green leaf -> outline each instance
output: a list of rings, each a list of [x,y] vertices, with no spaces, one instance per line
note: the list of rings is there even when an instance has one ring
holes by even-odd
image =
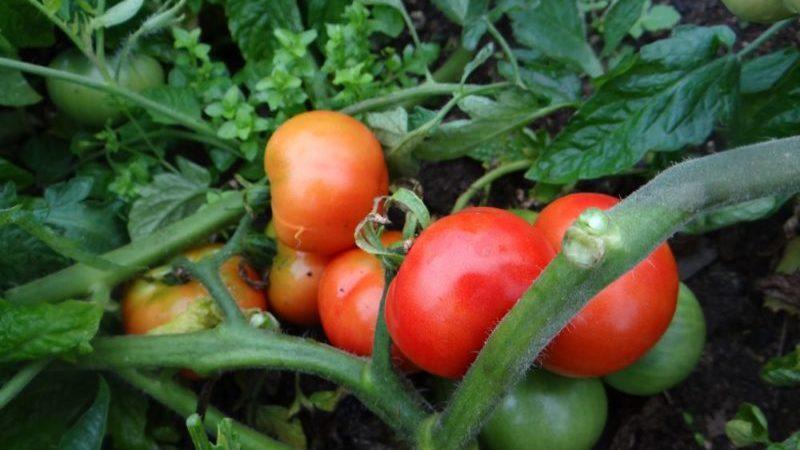
[[[525,46],[539,50],[553,59],[578,66],[586,73],[592,77],[597,77],[603,74],[603,67],[587,41],[584,20],[578,8],[576,0],[540,0],[529,5],[525,8],[512,11],[510,14],[514,36],[519,43]]]
[[[167,107],[199,122],[201,118],[202,107],[190,88],[181,88],[169,86],[159,86],[145,91],[141,94]],[[147,109],[149,114],[155,122],[167,125],[177,125],[178,123],[174,119],[154,111]]]
[[[4,86],[0,93],[0,106],[6,106],[15,107],[26,106],[38,103],[42,98],[29,84],[19,71],[1,68],[0,71],[0,86]]]
[[[668,152],[703,143],[714,129],[714,125],[730,116],[738,89],[738,59],[732,55],[716,58],[719,47],[730,42],[733,32],[726,27],[678,28],[672,37],[644,46],[638,57],[620,65],[604,82],[593,96],[585,103],[525,176],[531,179],[558,184],[570,183],[579,179],[596,178],[620,172],[634,166],[648,151]]]
[[[106,10],[102,16],[94,18],[91,23],[95,26],[108,28],[126,22],[135,16],[144,4],[144,0],[124,0]]]
[[[277,47],[277,43],[273,37],[273,30],[283,28],[298,32],[303,30],[300,14],[297,4],[294,0],[228,0],[225,4],[226,15],[228,19],[228,27],[244,58],[248,61],[254,61],[272,57],[273,53]]]
[[[142,188],[140,198],[134,202],[129,215],[128,232],[132,240],[136,240],[146,236],[166,225],[173,223],[197,211],[205,202],[211,180],[210,175],[207,170],[186,160],[182,160],[180,164],[181,173],[167,173],[154,176],[152,183]]]
[[[366,122],[373,131],[384,146],[391,148],[400,144],[405,137],[409,130],[409,118],[406,110],[402,107],[398,107],[394,109],[381,112],[376,112],[368,113],[366,117]]]
[[[794,351],[783,356],[772,358],[763,368],[760,375],[763,380],[775,386],[791,387],[800,385],[800,345],[798,345]]]
[[[313,393],[308,397],[308,401],[312,404],[315,409],[327,412],[331,412],[334,411],[339,402],[346,394],[344,390],[332,390],[330,391],[318,391]]]
[[[471,73],[486,62],[490,58],[494,52],[494,44],[490,42],[486,45],[477,53],[473,59],[466,64],[463,71],[460,82],[464,84]]]
[[[583,86],[580,78],[577,73],[552,61],[536,51],[527,50],[515,52],[520,63],[519,71],[522,82],[534,93],[555,102],[575,102],[581,99]],[[509,80],[513,80],[514,74],[511,64],[501,60],[498,64],[498,72]]]
[[[158,450],[157,444],[146,434],[147,422],[148,399],[143,394],[123,383],[111,381],[111,400],[108,418],[108,431],[115,450]]]
[[[96,398],[90,407],[72,427],[70,427],[62,438],[58,446],[58,450],[100,450],[105,434],[110,398],[108,385],[105,380],[101,376]]]
[[[749,403],[743,403],[734,418],[726,423],[725,428],[725,432],[728,437],[736,447],[744,447],[757,444],[767,444],[770,442],[768,434],[768,427],[767,420],[762,411],[756,406]]]
[[[38,11],[26,0],[1,0],[0,5],[0,35],[6,38],[15,48],[42,47],[48,47],[54,44],[55,38],[53,31],[53,24],[42,14]]]
[[[33,181],[33,175],[28,171],[17,166],[4,158],[0,157],[0,184],[9,181],[16,183],[18,189],[23,189],[29,186]]]
[[[603,34],[605,42],[602,54],[609,55],[616,49],[628,32],[642,15],[646,0],[617,0],[613,4],[607,11],[603,19]]]
[[[656,32],[670,29],[679,23],[681,17],[677,10],[670,5],[656,4],[645,13],[641,20],[641,25],[647,32]]]
[[[56,356],[68,357],[86,353],[91,351],[90,341],[96,334],[103,311],[99,305],[90,302],[69,300],[58,304],[16,305],[0,300],[0,363],[4,363]]]
[[[487,30],[486,15],[489,4],[488,0],[433,0],[434,5],[444,13],[447,18],[462,27],[462,45],[469,50],[474,50],[480,39]]]
[[[23,146],[20,156],[26,167],[34,173],[37,185],[46,186],[63,179],[73,170],[74,159],[70,152],[68,143],[49,134],[32,136]]]
[[[693,234],[702,234],[741,222],[755,221],[768,216],[777,211],[789,198],[789,196],[770,196],[727,206],[714,211],[703,213],[686,225],[682,231]]]
[[[742,69],[740,83],[740,90],[742,94],[751,94],[766,91],[774,86],[800,60],[800,52],[795,48],[789,47],[779,51],[758,57],[747,61],[742,65]]]
[[[256,410],[255,417],[255,427],[269,434],[274,436],[279,440],[297,449],[306,449],[306,437],[302,427],[302,424],[298,418],[290,416],[289,411],[286,407],[275,405],[265,405],[260,407]]]

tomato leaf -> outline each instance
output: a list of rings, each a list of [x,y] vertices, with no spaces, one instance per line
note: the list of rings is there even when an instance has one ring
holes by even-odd
[[[294,0],[229,0],[224,4],[231,34],[238,45],[245,59],[249,61],[271,58],[277,46],[277,42],[273,37],[273,30],[281,28],[297,32],[303,30],[300,14],[297,4]]]
[[[537,52],[533,51],[518,51],[517,56],[519,61],[525,65],[519,67],[520,80],[533,92],[554,102],[576,102],[580,99],[582,92],[582,82],[576,73],[564,67],[561,67]],[[498,65],[498,72],[509,80],[513,80],[513,69],[508,62],[500,61]]]
[[[286,407],[275,405],[265,405],[260,407],[256,410],[255,417],[255,427],[262,430],[294,448],[301,449],[306,449],[306,437],[299,419],[290,415],[289,411]]]
[[[0,157],[0,183],[10,181],[16,184],[19,189],[23,189],[33,183],[33,177],[31,173],[26,170],[21,168],[4,158]]]
[[[798,345],[794,351],[785,355],[771,359],[763,368],[760,375],[763,380],[776,386],[789,387],[800,385],[800,345]]]
[[[512,27],[515,38],[521,45],[539,50],[553,59],[578,66],[586,73],[592,77],[597,77],[603,74],[603,67],[587,40],[584,19],[578,7],[576,0],[541,0],[537,2],[532,2],[525,8],[512,11],[509,15],[512,20]]]
[[[26,106],[38,103],[42,97],[30,86],[25,78],[20,71],[4,68],[0,68],[0,86],[4,86],[0,93],[0,106],[9,106],[13,107]],[[9,43],[0,34],[0,56],[16,58],[16,55]]]
[[[617,0],[607,11],[603,19],[603,34],[605,42],[602,54],[609,55],[616,49],[628,32],[636,23],[642,15],[646,0]]]
[[[0,35],[6,38],[15,48],[46,47],[53,45],[55,41],[55,36],[53,32],[53,24],[26,0],[3,0],[0,4]]]
[[[120,450],[155,450],[157,446],[153,439],[146,434],[147,422],[148,400],[146,396],[125,384],[110,380],[111,396],[107,425],[109,434],[113,443],[113,448]]]
[[[729,45],[733,38],[732,31],[726,27],[686,27],[675,30],[674,36],[643,47],[639,56],[623,63],[605,79],[597,91],[579,110],[562,132],[544,152],[525,176],[531,179],[553,183],[566,183],[618,173],[633,166],[649,151],[663,152],[680,150],[688,145],[699,145],[709,136],[718,122],[728,117],[733,108],[738,88],[738,60],[732,55],[715,58],[720,45]]]
[[[0,299],[0,363],[4,363],[56,356],[68,357],[78,354],[83,354],[91,351],[90,341],[96,334],[103,311],[99,305],[83,301],[70,300],[57,304],[15,305]]]
[[[773,87],[800,59],[800,53],[797,49],[789,47],[782,50],[755,58],[747,61],[742,65],[742,70],[740,84],[740,90],[742,94],[751,94],[765,91]]]
[[[446,17],[458,25],[462,26],[462,45],[467,49],[474,50],[487,29],[487,25],[485,17],[489,4],[488,0],[434,0],[433,2],[436,7],[444,13]]]
[[[70,427],[62,438],[58,446],[58,450],[100,450],[105,434],[110,398],[108,385],[105,380],[101,376],[96,398],[90,407],[71,428]]]
[[[144,4],[144,0],[124,0],[109,8],[102,16],[97,17],[92,20],[92,24],[95,26],[108,28],[126,22],[135,16]]]
[[[750,403],[743,403],[734,418],[726,423],[725,428],[725,433],[735,446],[742,447],[758,444],[769,444],[768,427],[767,420],[760,408]]]
[[[770,196],[724,207],[717,210],[701,214],[685,226],[682,231],[693,234],[701,234],[741,222],[755,221],[770,215],[777,211],[790,197],[788,196]]]
[[[183,88],[168,86],[161,86],[149,89],[143,93],[147,97],[167,107],[191,118],[195,119],[199,122],[201,118],[202,109],[200,104],[190,88]],[[174,119],[148,109],[149,114],[155,122],[167,125],[174,125],[178,124]]]

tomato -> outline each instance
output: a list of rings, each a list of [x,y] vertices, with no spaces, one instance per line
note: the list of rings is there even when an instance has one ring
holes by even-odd
[[[354,229],[372,209],[374,198],[388,194],[388,172],[380,144],[368,128],[352,117],[333,111],[314,111],[297,115],[280,126],[267,143],[265,154],[265,169],[271,184],[273,221],[278,239],[291,248],[312,253],[331,254],[354,247]]]
[[[467,209],[436,221],[418,236],[397,273],[387,297],[386,310],[387,325],[394,342],[411,361],[424,370],[443,377],[457,378],[465,373],[495,326],[516,302],[555,254],[540,232],[522,219],[507,211],[486,207]]]
[[[509,209],[509,211],[525,220],[530,224],[534,224],[538,215],[538,213],[534,211],[527,209]]]
[[[59,110],[77,122],[88,126],[101,127],[109,120],[113,122],[121,117],[122,111],[119,104],[122,100],[102,91],[54,78],[47,78],[46,85],[50,98]],[[127,58],[119,69],[118,82],[122,87],[138,92],[164,84],[164,72],[157,60],[145,55],[132,55]],[[60,54],[51,62],[50,67],[80,75],[98,81],[105,81],[100,72],[87,58],[75,50],[69,50]],[[108,58],[110,74],[114,77],[117,65],[115,58]]]
[[[736,16],[745,21],[763,23],[771,23],[791,16],[792,12],[785,6],[783,0],[722,0],[726,7]]]
[[[567,378],[541,370],[535,370],[530,373],[506,395],[483,428],[480,439],[484,447],[491,450],[579,450],[592,448],[602,434],[607,418],[607,399],[602,383],[597,379],[590,378],[582,379]]]
[[[675,312],[679,282],[676,262],[667,244],[662,244],[635,267],[604,289],[589,302],[568,325],[547,347],[541,357],[541,362],[548,370],[570,376],[600,376],[621,370],[638,359],[654,345],[666,330]],[[562,239],[567,229],[585,208],[609,209],[619,202],[616,198],[601,194],[579,193],[563,197],[553,202],[541,211],[534,226],[541,231],[548,241],[556,250],[560,250]]]
[[[634,395],[653,395],[673,387],[688,377],[700,359],[705,341],[706,329],[702,309],[694,294],[682,283],[680,287],[676,312],[667,330],[655,346],[636,362],[622,370],[605,377],[605,381],[613,387],[623,392]]]
[[[195,279],[183,284],[171,285],[159,280],[170,272],[170,267],[163,266],[151,270],[142,277],[136,279],[128,286],[123,297],[121,306],[123,322],[126,334],[144,334],[172,322],[200,300],[210,297],[203,285]],[[251,286],[242,276],[241,270],[251,280],[258,280],[256,272],[248,266],[243,264],[240,256],[233,256],[220,267],[220,276],[241,309],[266,309],[266,299],[263,292]],[[188,251],[185,255],[191,260],[197,260],[219,249],[222,245],[212,244]],[[208,317],[197,317],[198,320],[208,320]]]
[[[325,268],[320,281],[318,295],[320,317],[325,334],[333,345],[348,352],[361,356],[369,356],[372,352],[374,334],[379,312],[380,304],[385,282],[383,269],[378,259],[360,249],[351,249],[335,257]],[[382,240],[385,246],[400,241],[403,234],[393,231],[383,233]],[[393,357],[402,366],[410,366],[399,352],[393,347]]]
[[[796,14],[800,13],[800,0],[783,0],[783,3],[784,7],[794,14]]]
[[[318,288],[323,270],[330,260],[329,256],[309,253],[295,250],[278,242],[276,255],[269,273],[268,297],[272,311],[282,319],[294,324],[308,326],[320,323],[318,308]]]

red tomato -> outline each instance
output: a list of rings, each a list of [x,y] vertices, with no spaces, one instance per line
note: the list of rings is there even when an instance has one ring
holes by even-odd
[[[178,285],[170,285],[158,280],[171,270],[166,267],[158,267],[150,271],[144,276],[133,281],[127,288],[121,303],[123,323],[127,334],[144,334],[171,321],[200,299],[209,297],[207,290],[199,281],[194,280]],[[220,267],[221,278],[229,290],[241,309],[266,309],[266,299],[263,292],[251,286],[242,276],[243,274],[252,280],[259,280],[253,268],[242,264],[242,258],[234,255]],[[185,255],[191,260],[197,260],[221,247],[219,244],[211,244],[188,251]]]
[[[330,260],[329,256],[309,253],[295,250],[278,242],[276,255],[269,273],[269,280],[268,297],[270,302],[271,310],[282,319],[298,325],[314,325],[320,322],[318,307],[318,288],[323,270]]]
[[[366,126],[349,116],[331,111],[314,111],[298,115],[281,125],[271,137],[267,145],[265,155],[265,168],[271,184],[273,220],[278,238],[286,245],[298,250],[322,254],[331,254],[354,247],[354,231],[359,222],[371,211],[374,198],[388,194],[388,173],[380,143]]]
[[[495,208],[480,207],[467,209],[439,220],[421,233],[408,253],[393,282],[386,302],[386,320],[393,341],[412,362],[424,370],[443,377],[454,378],[462,376],[471,364],[496,325],[513,306],[554,256],[553,250],[541,234],[524,220],[509,212]]]
[[[353,249],[340,254],[326,266],[319,284],[319,312],[323,328],[330,342],[336,347],[360,356],[369,356],[372,352],[374,334],[377,321],[384,284],[384,272],[378,259],[360,249]],[[394,231],[384,232],[382,240],[386,245],[402,240],[402,234]],[[409,366],[400,353],[393,347],[393,357],[402,366]]]
[[[548,345],[541,358],[541,362],[547,369],[564,375],[586,377],[602,376],[620,370],[636,361],[656,343],[666,330],[675,312],[679,282],[676,262],[667,244],[663,244],[635,267],[607,287],[591,300],[557,337]],[[541,211],[534,225],[559,252],[565,232],[578,216],[587,208],[609,209],[620,201],[616,198],[601,194],[589,193],[579,193],[565,196],[553,202]]]

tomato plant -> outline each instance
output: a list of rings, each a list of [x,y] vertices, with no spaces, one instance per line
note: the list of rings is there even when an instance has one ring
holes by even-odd
[[[550,370],[570,376],[599,376],[615,372],[633,363],[655,344],[667,328],[675,312],[678,288],[677,265],[667,244],[663,244],[630,271],[612,283],[589,302],[586,306],[548,346],[541,359],[542,364]],[[537,219],[535,226],[555,249],[560,250],[563,237],[567,229],[584,210],[591,207],[609,209],[619,202],[616,198],[600,194],[580,193],[566,196],[555,201],[542,210]]]
[[[701,307],[695,296],[684,284],[680,285],[676,311],[667,330],[654,347],[634,363],[620,371],[606,376],[603,380],[616,389],[634,395],[653,395],[675,386],[689,376],[701,357],[705,340],[705,321]]]
[[[464,374],[496,324],[514,304],[553,257],[553,251],[539,232],[522,219],[507,211],[479,206],[440,219],[419,235],[394,279],[386,301],[386,322],[393,341],[410,360],[424,370],[443,377],[455,378]]]
[[[564,377],[541,370],[533,370],[502,399],[481,433],[481,441],[489,450],[551,450],[564,449],[579,450],[592,448],[602,434],[607,418],[607,398],[602,384],[599,380],[591,378],[575,379]]]
[[[144,334],[169,324],[188,311],[193,314],[184,317],[191,321],[180,326],[189,328],[177,331],[191,331],[215,324],[219,319],[207,308],[214,303],[198,304],[204,299],[209,299],[209,293],[199,281],[193,280],[184,283],[170,284],[162,279],[170,273],[170,267],[165,266],[152,269],[142,277],[136,279],[126,288],[121,304],[123,323],[127,334]],[[264,293],[251,285],[258,282],[258,277],[254,270],[245,264],[241,257],[235,256],[225,262],[220,268],[220,276],[242,310],[252,309],[265,310],[267,305]],[[188,259],[196,261],[218,250],[222,245],[211,244],[185,252]],[[198,306],[203,309],[191,309]]]
[[[55,79],[47,79],[47,88],[50,98],[60,111],[77,122],[94,127],[99,127],[108,122],[114,122],[120,119],[122,112],[121,100],[115,98],[107,93],[66,81]],[[133,54],[121,61],[116,58],[111,59],[110,76],[120,85],[135,92],[139,92],[164,84],[164,72],[157,60],[142,54]],[[100,70],[84,56],[73,50],[67,50],[55,57],[51,63],[50,67],[86,77],[99,82],[104,79]]]
[[[329,111],[316,111],[298,115],[283,124],[268,141],[265,153],[265,169],[270,180],[272,192],[272,213],[277,236],[283,243],[298,250],[323,254],[331,254],[354,246],[354,229],[372,208],[375,198],[387,194],[388,174],[380,144],[368,128],[355,119],[341,113]]]

